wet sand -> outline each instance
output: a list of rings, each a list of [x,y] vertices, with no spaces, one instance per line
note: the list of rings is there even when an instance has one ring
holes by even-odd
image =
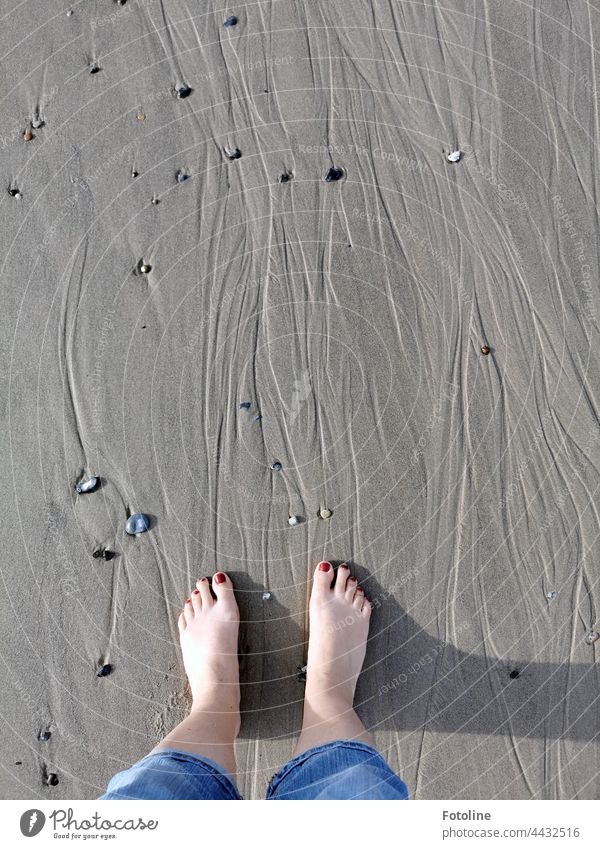
[[[2,798],[94,798],[112,774],[145,754],[183,717],[189,701],[177,645],[177,615],[196,577],[224,568],[235,581],[243,620],[240,646],[244,713],[238,751],[241,791],[248,797],[263,797],[267,780],[290,754],[301,721],[309,581],[316,561],[349,562],[375,606],[365,672],[359,683],[358,711],[414,798],[597,798],[600,790],[598,643],[585,636],[600,629],[598,484],[600,466],[598,297],[597,14],[589,3],[421,3],[268,0],[236,7],[151,0],[78,2],[70,7],[51,1],[3,7],[0,31],[0,107],[2,274],[1,350],[2,656]],[[137,538],[125,534],[126,519],[137,511],[149,515],[152,528]],[[75,485],[94,474],[102,481],[94,492],[78,494]]]

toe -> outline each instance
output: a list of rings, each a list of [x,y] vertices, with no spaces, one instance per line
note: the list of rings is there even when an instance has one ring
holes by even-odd
[[[334,588],[336,595],[341,596],[345,595],[347,584],[347,580],[349,576],[349,568],[346,563],[339,565],[337,572]]]
[[[331,565],[328,561],[321,561],[318,565],[315,571],[313,583],[313,594],[319,594],[327,592],[331,589],[331,584],[333,576],[333,569]]]
[[[192,604],[195,614],[201,613],[202,605],[201,596],[198,589],[194,589],[191,595]]]
[[[369,600],[365,598],[364,601],[361,613],[367,618],[369,617],[372,611],[372,606]]]
[[[186,622],[185,617],[183,611],[178,618],[178,625],[180,633],[183,633],[186,627]]]
[[[191,598],[188,598],[184,604],[183,614],[185,617],[186,623],[189,625],[192,620],[193,622],[194,616],[194,611],[192,603]]]
[[[226,573],[222,572],[218,572],[213,576],[212,583],[212,589],[216,596],[219,603],[233,603],[235,606],[235,601],[232,582]]]
[[[350,576],[347,581],[346,588],[345,596],[346,600],[351,603],[353,601],[357,587],[357,580],[354,576]]]
[[[212,606],[214,602],[209,583],[206,577],[203,577],[197,580],[196,586],[201,599],[203,608]]]
[[[360,587],[357,587],[353,602],[353,607],[360,611],[362,609],[364,601],[365,601],[364,592]]]

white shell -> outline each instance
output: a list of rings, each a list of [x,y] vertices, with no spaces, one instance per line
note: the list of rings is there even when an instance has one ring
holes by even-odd
[[[332,514],[332,511],[327,508],[322,508],[319,512],[319,517],[322,519],[327,519],[331,518]]]
[[[295,526],[299,524],[301,519],[297,516],[293,515],[291,516],[290,516],[288,520],[288,524],[291,526]]]
[[[592,631],[589,631],[585,638],[585,642],[590,645],[594,643],[600,638],[600,634],[596,631],[594,630],[590,630]]]
[[[447,158],[449,162],[456,163],[460,161],[462,154],[460,150],[454,150],[448,154]]]
[[[271,596],[271,593],[269,592],[263,592],[262,596],[262,600],[265,601],[266,601],[270,600]]]

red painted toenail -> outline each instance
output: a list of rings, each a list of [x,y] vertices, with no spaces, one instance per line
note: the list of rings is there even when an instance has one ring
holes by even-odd
[[[206,582],[207,580],[207,578],[206,577],[202,577],[200,580],[199,578],[200,582]]]
[[[355,582],[357,580],[354,576],[350,576],[348,580],[351,581]]]
[[[359,592],[364,593],[364,591],[361,587],[357,587],[356,591]]]
[[[189,598],[187,598],[185,603],[188,604],[186,603],[191,603],[191,599]]]
[[[224,583],[226,581],[226,577],[223,573],[217,572],[214,577],[214,581],[218,584]]]
[[[195,589],[193,592],[193,595],[197,595],[199,594],[199,590]]]
[[[329,571],[331,565],[327,562],[321,562],[319,565],[319,570],[325,572]]]
[[[346,564],[340,564],[339,568],[348,569],[349,569],[349,566]]]

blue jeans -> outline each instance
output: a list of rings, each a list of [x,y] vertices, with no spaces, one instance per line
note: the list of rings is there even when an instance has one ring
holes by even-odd
[[[340,740],[310,749],[293,758],[274,775],[269,784],[266,799],[338,800],[345,799],[405,800],[409,797],[406,785],[393,773],[381,755],[369,746],[356,741]],[[165,749],[147,756],[128,769],[114,776],[100,799],[173,800],[237,800],[241,798],[236,787],[225,770],[214,762],[184,751]]]

